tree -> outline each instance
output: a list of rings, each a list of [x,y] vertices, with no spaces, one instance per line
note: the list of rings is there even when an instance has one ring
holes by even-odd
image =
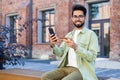
[[[24,44],[11,43],[7,44],[9,43],[6,43],[6,41],[8,38],[7,34],[10,33],[11,29],[12,30],[10,26],[8,29],[8,27],[1,25],[0,26],[0,69],[4,69],[3,64],[12,65],[18,65],[16,64],[22,65],[20,64],[24,65],[24,63],[23,58],[27,57],[28,53],[29,55],[29,51],[28,47],[23,45]],[[27,28],[24,26],[26,25],[25,22],[19,29],[15,29],[18,30],[20,32],[24,31],[22,30]],[[21,20],[21,17],[17,17],[19,18],[15,18]],[[21,36],[23,36],[19,33],[18,35]],[[13,36],[12,34],[11,36]]]

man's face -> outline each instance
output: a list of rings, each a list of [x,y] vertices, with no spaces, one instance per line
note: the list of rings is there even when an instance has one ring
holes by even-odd
[[[74,25],[78,28],[82,28],[85,22],[86,17],[85,16],[83,12],[84,11],[79,10],[75,10],[73,13],[72,20]]]

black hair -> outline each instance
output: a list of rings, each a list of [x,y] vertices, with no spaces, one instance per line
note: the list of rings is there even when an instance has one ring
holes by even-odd
[[[86,16],[87,11],[85,7],[79,4],[75,4],[74,6],[73,4],[72,11],[72,15],[73,17],[73,12],[76,10],[82,10],[85,16]]]

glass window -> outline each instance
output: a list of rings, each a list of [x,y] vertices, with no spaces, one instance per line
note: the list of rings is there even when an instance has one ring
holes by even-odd
[[[104,51],[105,55],[109,56],[107,55],[109,55],[110,47],[110,23],[106,23],[108,22],[104,23],[104,27],[105,25],[104,30],[104,37],[103,35],[104,39]]]
[[[91,25],[91,29],[95,32],[98,37],[99,45],[99,51],[100,49],[100,23],[95,23]],[[99,52],[98,56],[100,54],[100,50]]]
[[[109,49],[110,51],[109,46],[110,41],[109,43],[109,41],[110,37],[109,39],[110,32],[109,34],[110,21],[109,23],[110,19],[110,1],[108,0],[104,0],[106,1],[94,2],[89,4],[89,10],[90,14],[89,12],[90,18],[90,28],[97,34],[99,42],[99,50],[100,50],[98,54],[98,56],[108,56],[109,54]]]
[[[46,21],[43,21],[42,30],[42,43],[50,42],[49,41],[49,35],[48,28],[51,27],[54,29],[55,22],[54,19],[55,21],[54,16],[55,14],[54,9],[50,9],[52,10],[46,10],[42,12],[42,19]]]
[[[16,24],[17,26],[16,19],[17,15],[13,16],[10,16],[10,43],[16,43],[16,38],[17,40],[16,36],[17,37],[16,35],[17,34],[16,30],[17,32],[16,27],[17,27]]]
[[[102,3],[92,3],[90,6],[91,10],[90,8],[91,19],[94,20],[102,19],[106,19],[110,17],[110,5],[109,7],[110,2],[104,2]]]

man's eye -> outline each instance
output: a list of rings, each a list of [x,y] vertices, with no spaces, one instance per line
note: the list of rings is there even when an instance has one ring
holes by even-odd
[[[72,16],[75,18],[77,18],[77,16]]]
[[[82,15],[77,16],[75,15],[72,17],[77,18],[84,18],[86,16]]]

